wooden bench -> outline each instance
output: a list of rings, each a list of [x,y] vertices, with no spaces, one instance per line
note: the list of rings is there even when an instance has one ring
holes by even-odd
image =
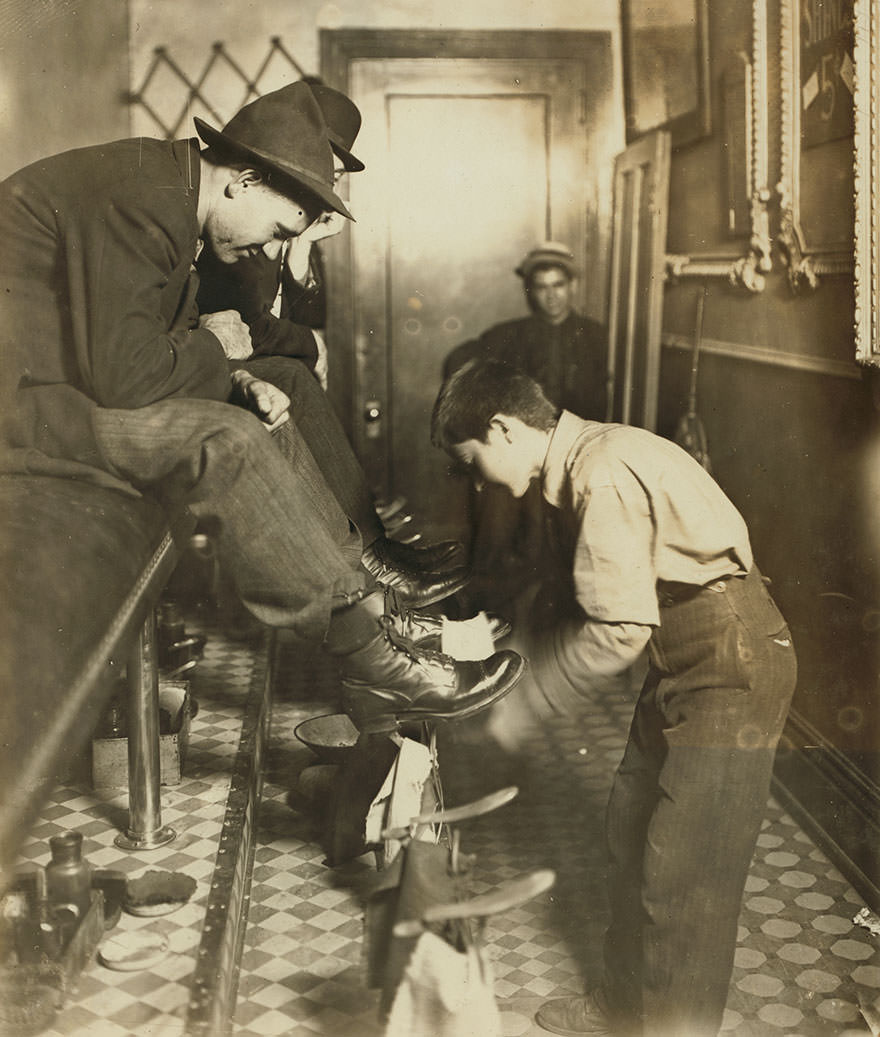
[[[125,667],[129,686],[129,827],[116,841],[131,848],[149,848],[169,841],[175,834],[162,825],[159,792],[158,676],[155,635],[155,606],[195,522],[186,512],[172,520],[154,500],[71,479],[23,475],[0,476],[0,890],[8,884],[20,847],[52,787],[62,779],[67,761],[88,743],[116,682]]]

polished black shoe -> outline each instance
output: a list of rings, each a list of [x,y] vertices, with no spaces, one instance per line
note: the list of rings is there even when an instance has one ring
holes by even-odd
[[[392,621],[386,617],[382,622],[381,632],[365,646],[340,656],[345,709],[360,730],[373,730],[375,726],[389,720],[399,723],[428,720],[447,721],[466,719],[479,713],[500,699],[512,689],[524,671],[525,661],[518,653],[508,650],[497,652],[482,662],[458,662],[443,654],[417,648],[394,630]]]
[[[396,630],[402,636],[413,642],[415,646],[424,649],[440,650],[442,642],[443,617],[413,610],[404,609],[399,615],[391,615]],[[485,613],[493,643],[497,642],[509,634],[511,630],[511,623],[496,613]]]
[[[445,572],[462,565],[465,560],[464,545],[458,541],[448,540],[425,546],[416,546],[386,537],[380,537],[367,547],[364,552],[364,565],[372,572],[371,566],[385,566],[396,569],[435,573]]]
[[[399,568],[376,562],[375,558],[368,558],[366,552],[361,560],[364,567],[385,590],[393,592],[396,602],[397,610],[408,607],[419,608],[442,601],[465,587],[470,580],[470,571],[464,567],[458,567],[442,573]]]

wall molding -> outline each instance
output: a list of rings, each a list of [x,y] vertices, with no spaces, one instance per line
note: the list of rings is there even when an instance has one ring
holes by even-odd
[[[770,348],[749,345],[716,339],[702,338],[699,352],[752,363],[758,363],[827,376],[862,381],[862,371],[854,361],[837,360],[802,354],[792,354]],[[666,332],[661,339],[663,348],[693,351],[693,342],[690,337]]]
[[[880,789],[841,751],[835,747],[793,708],[790,713],[776,759],[774,775],[774,793],[874,911],[880,909]]]

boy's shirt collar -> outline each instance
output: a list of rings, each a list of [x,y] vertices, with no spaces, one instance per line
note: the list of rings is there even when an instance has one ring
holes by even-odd
[[[545,499],[554,507],[561,508],[562,496],[562,489],[567,477],[567,459],[573,445],[583,432],[588,423],[569,411],[563,410],[552,433],[542,469],[541,476],[542,493]]]

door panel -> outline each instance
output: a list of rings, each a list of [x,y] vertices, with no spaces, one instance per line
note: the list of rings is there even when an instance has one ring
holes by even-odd
[[[623,134],[609,117],[611,86],[605,64],[595,66],[606,74],[592,106],[587,92],[598,87],[585,57],[535,57],[533,44],[529,56],[493,58],[355,57],[347,66],[347,91],[362,111],[363,123],[356,150],[367,170],[349,178],[349,202],[357,220],[349,233],[350,269],[348,282],[354,375],[350,398],[352,440],[379,497],[406,496],[420,526],[431,536],[466,534],[466,488],[447,476],[448,459],[430,445],[430,413],[441,379],[443,360],[453,348],[496,322],[526,314],[521,283],[512,271],[520,257],[539,240],[553,238],[569,242],[580,262],[590,261],[590,273],[581,286],[581,306],[601,320],[606,289],[606,242],[610,223],[611,161]],[[373,54],[382,40],[369,41]]]
[[[670,133],[659,129],[632,144],[616,158],[609,325],[610,356],[609,363],[613,387],[608,418],[625,424],[637,424],[654,432],[657,420],[670,165]]]

